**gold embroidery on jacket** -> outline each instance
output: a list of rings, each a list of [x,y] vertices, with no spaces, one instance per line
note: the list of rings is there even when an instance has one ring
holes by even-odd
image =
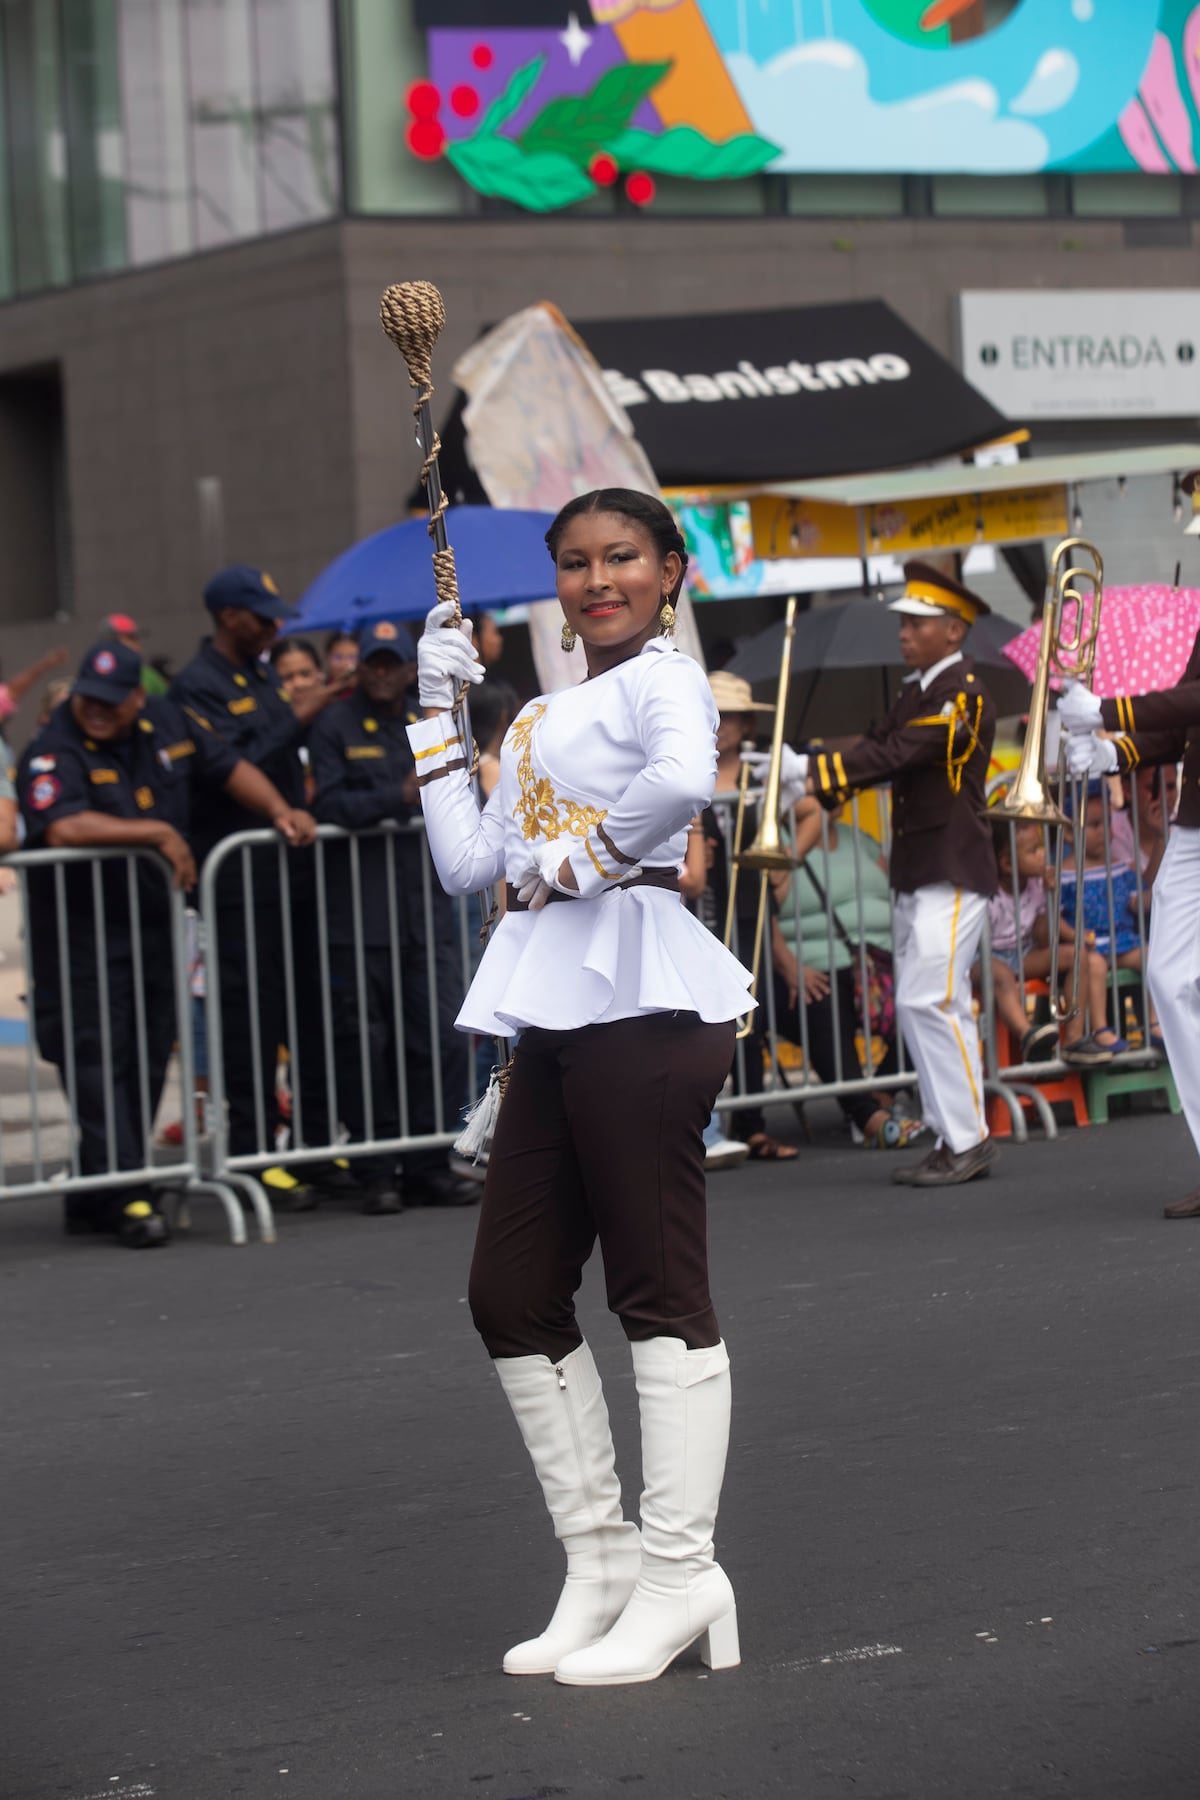
[[[599,833],[608,811],[568,799],[559,799],[548,777],[536,775],[533,765],[531,746],[532,732],[546,711],[545,703],[536,703],[511,726],[506,742],[518,755],[517,771],[520,797],[512,815],[521,821],[523,838],[528,842],[544,836],[548,840],[567,834],[583,840],[588,854],[598,873],[608,880],[622,880],[622,871],[610,871],[602,865],[588,839],[591,832]],[[613,854],[620,857],[621,853],[608,843]]]

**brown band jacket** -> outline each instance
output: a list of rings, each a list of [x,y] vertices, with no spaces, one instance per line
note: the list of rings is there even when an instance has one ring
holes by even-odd
[[[1184,761],[1176,822],[1187,828],[1200,827],[1200,640],[1198,636],[1180,683],[1171,689],[1137,696],[1123,695],[1101,701],[1101,716],[1104,727],[1115,733],[1120,770],[1127,772],[1141,763],[1153,766]]]
[[[855,790],[891,781],[893,841],[889,876],[894,891],[904,893],[944,881],[990,898],[999,885],[991,832],[986,816],[985,785],[995,733],[995,707],[966,657],[939,672],[924,690],[917,679],[909,680],[887,715],[848,751],[812,753],[809,768],[818,799],[830,810],[840,806]]]

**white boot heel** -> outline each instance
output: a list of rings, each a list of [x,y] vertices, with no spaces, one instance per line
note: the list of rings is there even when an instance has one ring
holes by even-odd
[[[679,1339],[659,1338],[631,1344],[643,1427],[642,1570],[628,1606],[602,1639],[565,1655],[555,1667],[555,1680],[568,1686],[599,1686],[655,1680],[681,1652],[698,1642],[706,1665],[718,1669],[736,1666],[740,1659],[734,1594],[730,1581],[714,1558],[713,1533],[726,1458],[730,1403],[729,1361],[723,1344],[692,1351]]]
[[[700,1653],[702,1662],[712,1670],[721,1670],[739,1666],[741,1661],[737,1622],[736,1607],[732,1607],[722,1618],[713,1623],[700,1639]]]
[[[512,1646],[503,1659],[504,1672],[511,1675],[550,1674],[563,1656],[598,1641],[620,1616],[636,1587],[641,1564],[640,1537],[636,1526],[623,1520],[608,1417],[598,1373],[586,1342],[555,1365],[542,1355],[497,1360],[495,1366],[534,1464],[554,1526],[567,1557],[567,1578],[549,1624],[540,1635]]]

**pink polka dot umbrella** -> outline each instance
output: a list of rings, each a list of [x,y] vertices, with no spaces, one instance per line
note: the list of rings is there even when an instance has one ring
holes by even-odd
[[[1100,697],[1144,693],[1171,687],[1181,679],[1200,632],[1200,589],[1174,589],[1164,584],[1105,588],[1092,688]],[[1031,681],[1034,675],[1041,632],[1040,621],[1003,645],[1003,652]],[[1068,634],[1074,631],[1073,609],[1067,609],[1065,624]]]

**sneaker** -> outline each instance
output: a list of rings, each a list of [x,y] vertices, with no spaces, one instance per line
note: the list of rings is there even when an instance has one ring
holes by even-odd
[[[395,1181],[389,1178],[382,1178],[368,1186],[363,1193],[361,1204],[362,1213],[373,1216],[394,1215],[403,1213],[405,1209],[404,1203]]]
[[[750,1154],[749,1146],[743,1142],[718,1135],[705,1146],[705,1163],[707,1169],[720,1169],[735,1166],[747,1160]]]
[[[1052,1021],[1034,1026],[1025,1032],[1020,1043],[1019,1055],[1021,1063],[1031,1063],[1053,1060],[1057,1049],[1058,1039],[1058,1027]]]
[[[276,1165],[260,1171],[257,1178],[266,1190],[273,1208],[286,1212],[303,1212],[315,1209],[319,1204],[320,1196],[316,1188],[299,1179],[284,1167]]]
[[[159,1247],[170,1240],[170,1232],[165,1219],[147,1198],[128,1199],[116,1217],[115,1234],[118,1242],[126,1247],[135,1248]]]

